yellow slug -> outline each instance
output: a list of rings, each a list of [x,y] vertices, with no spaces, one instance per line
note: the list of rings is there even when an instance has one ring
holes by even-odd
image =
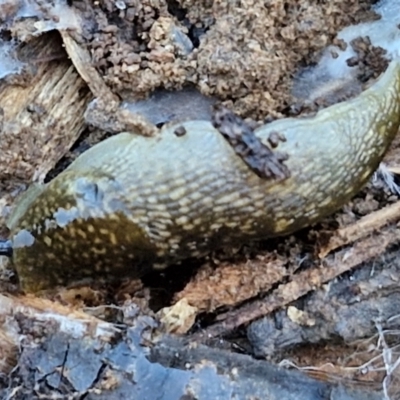
[[[220,246],[287,234],[314,223],[338,209],[360,190],[377,167],[398,129],[400,122],[400,64],[394,60],[377,82],[355,98],[324,109],[313,117],[282,119],[263,126],[255,131],[255,135],[275,154],[278,150],[289,155],[284,164],[291,176],[278,180],[258,176],[238,155],[224,137],[207,121],[191,121],[164,128],[158,137],[145,137],[131,133],[121,133],[98,144],[83,154],[49,184],[29,189],[9,220],[14,251],[13,260],[24,291],[36,291],[87,279],[113,279],[125,276],[139,276],[152,268],[161,268],[185,258],[201,256]],[[275,149],[268,140],[275,131],[285,140]]]

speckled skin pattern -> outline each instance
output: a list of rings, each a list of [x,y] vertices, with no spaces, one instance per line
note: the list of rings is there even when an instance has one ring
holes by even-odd
[[[280,181],[260,178],[247,166],[209,121],[192,121],[163,129],[159,136],[151,138],[129,133],[118,134],[93,147],[82,155],[67,169],[46,186],[31,191],[16,209],[9,224],[14,245],[14,262],[24,291],[36,291],[87,279],[108,279],[139,275],[152,268],[161,268],[185,258],[201,256],[219,246],[288,234],[313,223],[338,209],[360,190],[377,167],[398,129],[400,122],[400,63],[392,62],[383,76],[372,86],[356,98],[327,108],[311,118],[283,119],[263,126],[255,132],[267,147],[270,132],[278,132],[287,139],[275,151],[286,152],[290,158],[285,162],[290,171],[290,178]],[[174,130],[182,124],[187,132],[183,135],[175,135]]]

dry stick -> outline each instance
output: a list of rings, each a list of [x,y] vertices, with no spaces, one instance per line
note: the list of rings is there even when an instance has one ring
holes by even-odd
[[[356,244],[350,249],[346,249],[333,255],[330,259],[323,260],[321,265],[294,275],[293,280],[286,284],[282,284],[274,291],[263,299],[247,304],[232,312],[230,312],[228,317],[223,321],[213,325],[201,332],[195,334],[190,337],[191,340],[204,340],[226,334],[241,326],[266,315],[288,304],[311,291],[316,289],[325,283],[348,271],[366,261],[384,252],[387,247],[394,242],[400,240],[400,231],[389,228],[379,235],[379,241],[376,236],[368,238]]]
[[[145,136],[152,136],[157,134],[157,128],[153,124],[149,123],[143,115],[129,111],[120,107],[120,101],[117,95],[112,92],[96,69],[92,64],[92,59],[88,50],[78,44],[68,31],[60,30],[61,35],[68,55],[79,74],[86,83],[97,101],[91,104],[86,110],[85,117],[86,121],[105,130],[117,133],[124,131],[131,131],[138,132]],[[102,117],[100,119],[99,114],[89,117],[87,112],[96,110],[97,106]],[[115,118],[116,122],[110,122]],[[113,116],[112,118],[108,114]]]
[[[92,65],[89,51],[78,45],[78,44],[72,37],[68,31],[60,30],[64,45],[69,56],[76,69],[82,78],[88,85],[94,96],[103,99],[108,102],[118,104],[119,102],[117,96],[113,94],[100,75]]]
[[[400,219],[400,201],[399,201],[380,210],[367,215],[359,220],[355,223],[346,227],[339,229],[334,236],[330,238],[329,243],[320,250],[319,257],[323,258],[332,251],[347,244],[349,244],[364,237],[390,223],[395,222]]]

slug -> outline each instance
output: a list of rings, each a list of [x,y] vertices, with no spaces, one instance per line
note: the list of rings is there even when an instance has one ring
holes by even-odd
[[[312,117],[282,119],[262,126],[254,131],[255,136],[272,155],[278,151],[286,156],[277,158],[287,173],[278,178],[258,175],[210,121],[190,121],[163,128],[157,137],[145,137],[125,131],[96,145],[80,156],[64,171],[46,185],[32,187],[21,200],[8,222],[13,248],[13,262],[18,273],[23,290],[33,292],[92,279],[117,279],[124,276],[138,277],[153,268],[160,269],[189,257],[200,257],[221,246],[288,234],[314,223],[341,207],[364,186],[378,166],[400,125],[400,64],[394,60],[378,81],[355,98],[326,108]],[[276,135],[280,140],[271,140]]]

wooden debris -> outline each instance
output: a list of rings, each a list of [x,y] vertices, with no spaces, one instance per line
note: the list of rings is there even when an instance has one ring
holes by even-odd
[[[388,224],[396,222],[400,219],[400,202],[397,202],[382,209],[367,215],[353,224],[337,230],[330,239],[328,244],[322,247],[319,252],[319,257],[322,259],[328,255],[331,252],[343,246],[352,244],[356,241],[375,233]]]
[[[290,282],[282,284],[270,294],[261,300],[256,300],[233,311],[218,316],[219,321],[213,325],[202,331],[192,335],[192,340],[200,340],[205,341],[211,338],[225,335],[242,325],[245,325],[276,310],[285,306],[313,290],[319,288],[322,284],[327,282],[371,259],[383,253],[392,244],[400,241],[400,231],[389,227],[383,230],[378,237],[369,237],[360,242],[355,243],[350,249],[346,248],[323,260],[319,266],[302,271],[294,275]]]

